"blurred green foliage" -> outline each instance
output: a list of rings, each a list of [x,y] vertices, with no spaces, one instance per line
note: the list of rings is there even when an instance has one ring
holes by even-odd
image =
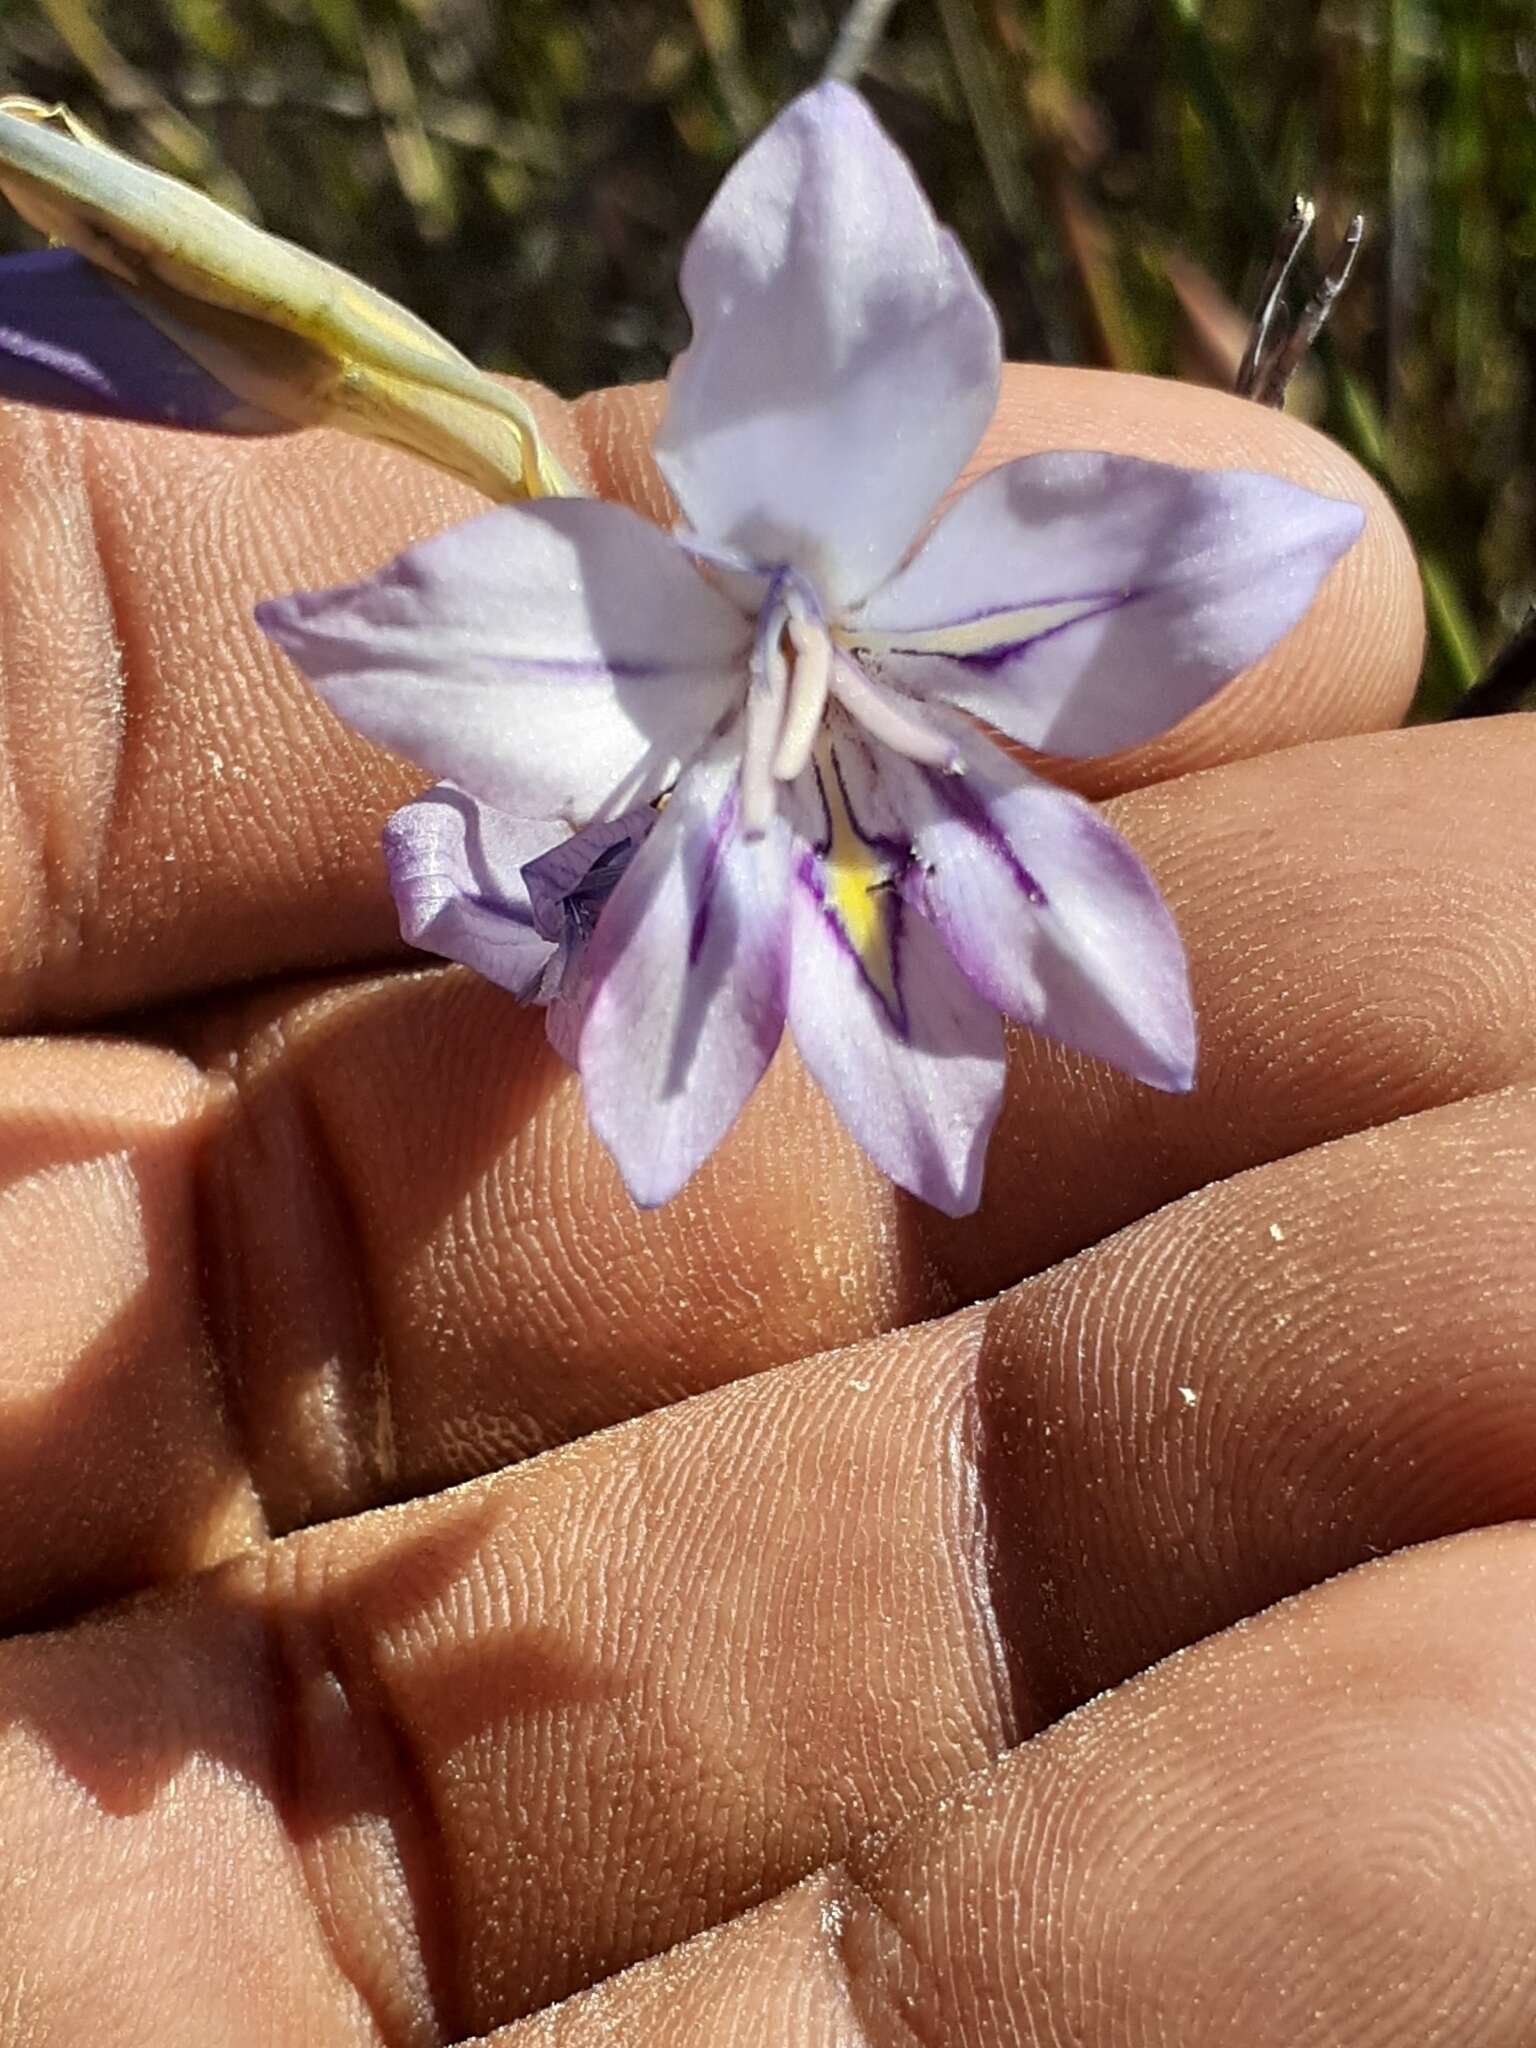
[[[1012,354],[1230,381],[1249,304],[1294,190],[1317,199],[1324,255],[1357,207],[1371,223],[1365,260],[1296,399],[1389,480],[1425,560],[1435,637],[1425,705],[1446,704],[1536,600],[1536,7],[1513,0],[898,0],[861,81],[974,256],[1000,308]],[[834,0],[0,0],[0,83],[74,108],[114,140],[356,270],[426,315],[479,361],[535,375],[564,391],[660,374],[686,335],[674,285],[679,248],[728,162],[753,130],[826,63],[847,7]]]

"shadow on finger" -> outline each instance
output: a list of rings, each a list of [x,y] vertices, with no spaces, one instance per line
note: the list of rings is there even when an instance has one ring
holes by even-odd
[[[1527,1373],[1536,1314],[1536,1089],[1425,1114],[1198,1195],[995,1304],[723,1388],[441,1498],[306,1531],[186,1588],[76,1630],[0,1650],[0,1822],[26,1880],[27,1913],[0,1934],[0,1978],[56,1985],[46,1960],[61,1896],[97,1897],[96,1871],[150,1868],[184,1888],[184,1920],[153,1933],[144,1998],[193,1950],[217,1949],[248,1891],[262,1943],[289,1939],[299,1919],[309,2037],[340,2027],[333,1962],[408,2043],[500,2024],[720,1923],[903,1822],[1091,1692],[1333,1573],[1422,1538],[1536,1510],[1536,1403]],[[228,1972],[199,1988],[202,2039],[228,2028]],[[125,1897],[107,1946],[145,1938]],[[238,1868],[208,1845],[241,1844]]]
[[[1320,1588],[1120,1689],[972,1780],[961,1795],[745,1918],[492,2038],[497,2047],[774,2048],[785,2039],[827,2048],[847,2042],[986,2048],[1049,2040],[1103,2048],[1178,2041],[1180,2047],[1391,2048],[1523,2048],[1536,2021],[1536,1964],[1524,1931],[1536,1818],[1531,1637],[1525,1626],[1536,1563],[1530,1531],[1499,1530],[1418,1551]]]
[[[0,1152],[25,1184],[0,1211],[0,1266],[17,1278],[7,1382],[20,1450],[0,1587],[14,1614],[54,1615],[221,1556],[262,1534],[458,1482],[727,1381],[980,1300],[1202,1185],[1357,1131],[1533,1078],[1531,734],[1509,727],[1391,734],[1239,766],[1124,799],[1121,819],[1163,876],[1194,958],[1204,1043],[1195,1095],[1162,1097],[1035,1039],[1016,1043],[981,1216],[953,1224],[894,1193],[855,1151],[787,1048],[717,1156],[668,1208],[636,1212],[586,1125],[577,1084],[544,1044],[542,1018],[454,969],[273,991],[178,1023],[205,1070],[119,1044],[40,1040],[0,1047]],[[99,1157],[69,1165],[57,1148],[98,1144]],[[1445,817],[1455,816],[1457,860],[1445,861]]]

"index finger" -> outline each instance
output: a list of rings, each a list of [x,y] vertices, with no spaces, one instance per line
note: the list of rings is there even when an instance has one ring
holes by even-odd
[[[426,778],[348,733],[255,629],[250,610],[261,597],[356,577],[418,537],[481,509],[476,496],[405,459],[330,433],[238,445],[12,409],[0,413],[0,850],[0,1022],[30,1024],[88,1017],[270,974],[381,959],[400,950],[376,839],[384,818]],[[1258,467],[1367,506],[1368,527],[1299,628],[1243,680],[1165,739],[1077,776],[1095,794],[1284,745],[1395,724],[1411,695],[1421,643],[1417,585],[1407,542],[1380,493],[1341,450],[1293,421],[1209,390],[1099,373],[1014,367],[978,466],[1042,449],[1085,445],[1200,466]],[[601,493],[659,510],[647,447],[658,401],[655,390],[599,394],[568,408],[546,395],[536,401],[557,455]]]

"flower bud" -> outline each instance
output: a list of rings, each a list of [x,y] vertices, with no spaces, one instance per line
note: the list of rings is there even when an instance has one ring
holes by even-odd
[[[47,291],[17,268],[36,258],[0,263],[0,394],[225,432],[266,432],[324,424],[405,449],[500,501],[570,489],[521,397],[479,369],[413,314],[338,267],[258,228],[192,188],[114,151],[65,110],[22,98],[0,98],[0,191],[29,224],[83,256],[104,289],[141,318],[130,319],[81,272],[59,267],[47,274]],[[59,331],[78,312],[78,335]],[[132,402],[112,403],[118,390],[136,393]],[[173,397],[156,410],[161,384]],[[178,358],[192,373],[172,376]]]

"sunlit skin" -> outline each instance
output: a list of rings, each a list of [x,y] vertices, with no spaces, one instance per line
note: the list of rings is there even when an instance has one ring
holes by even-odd
[[[413,775],[341,729],[249,623],[256,597],[353,576],[476,502],[403,458],[324,434],[239,447],[12,410],[0,416],[0,1003],[0,1276],[7,1291],[0,1410],[1,2037],[11,2042],[441,2043],[483,2035],[565,2048],[1081,2042],[1096,2048],[1528,2043],[1536,2026],[1528,1889],[1536,1838],[1530,1534],[1536,1451],[1535,727],[1516,719],[1398,733],[1420,657],[1417,588],[1403,536],[1347,458],[1294,423],[1209,392],[1085,373],[1014,370],[978,465],[1057,445],[1269,470],[1367,503],[1369,530],[1271,659],[1153,747],[1077,771],[1157,874],[1191,950],[1202,1029],[1201,1085],[1181,1099],[1021,1037],[980,1216],[953,1224],[899,1196],[866,1165],[784,1051],[727,1142],[673,1206],[642,1215],[626,1199],[536,1015],[458,969],[424,967],[395,941],[376,837]],[[557,455],[589,484],[664,516],[646,454],[655,392],[540,405]]]

